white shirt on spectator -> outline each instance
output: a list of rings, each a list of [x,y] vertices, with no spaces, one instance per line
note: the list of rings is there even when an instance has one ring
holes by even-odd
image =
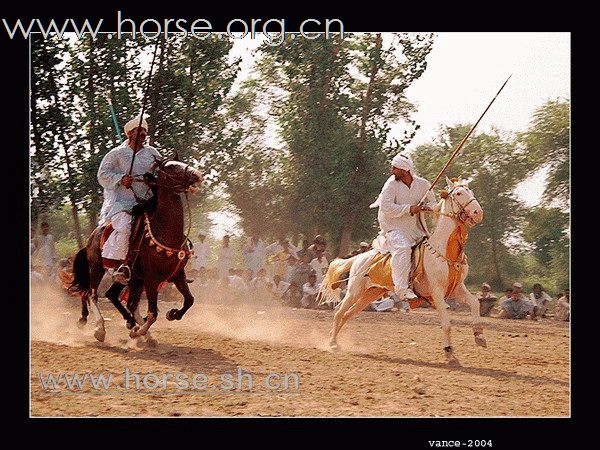
[[[205,241],[203,242],[198,242],[193,244],[193,249],[194,253],[192,265],[192,269],[198,270],[203,267],[206,268],[208,264],[208,260],[210,253],[210,248],[207,242]]]
[[[285,292],[286,292],[290,285],[291,284],[287,282],[282,280],[277,284],[273,283],[273,285],[271,289],[271,291],[277,298],[281,298]]]
[[[320,262],[317,257],[313,259],[310,263],[311,266],[315,272],[317,277],[317,285],[321,283],[327,271],[329,264],[326,258],[323,255]]]
[[[54,239],[50,233],[46,235],[39,235],[34,238],[34,250],[32,256],[33,264],[41,266],[53,267],[57,260],[57,255],[56,255]]]
[[[246,291],[248,287],[244,280],[240,276],[236,275],[229,275],[228,278],[228,285],[229,287],[239,291]]]

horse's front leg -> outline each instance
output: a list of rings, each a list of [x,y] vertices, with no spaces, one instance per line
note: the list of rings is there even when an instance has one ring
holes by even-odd
[[[186,275],[183,269],[178,272],[178,273],[172,280],[178,290],[184,297],[184,302],[181,310],[173,309],[167,312],[166,316],[167,320],[180,320],[187,311],[194,303],[194,298],[190,291],[188,284],[186,280]]]
[[[444,300],[444,291],[438,288],[431,290],[431,296],[434,301],[435,307],[438,313],[443,333],[443,349],[446,357],[449,364],[458,365],[459,363],[458,359],[455,357],[451,343],[451,323],[449,313],[446,306],[447,306]]]
[[[145,322],[139,311],[140,300],[143,290],[143,284],[139,279],[132,278],[129,283],[129,294],[127,306],[128,309],[132,314],[135,321],[138,325],[133,327],[135,335],[139,330],[144,324]],[[156,347],[158,343],[156,339],[151,334],[149,329],[144,336],[146,344],[150,347]],[[131,337],[141,338],[141,336],[134,336],[130,333]]]
[[[483,326],[480,314],[480,305],[477,297],[470,292],[468,290],[463,283],[456,288],[453,295],[459,300],[461,300],[468,304],[470,308],[472,319],[473,332],[475,337],[476,344],[483,347],[487,347],[485,336],[483,334]]]
[[[134,327],[130,333],[130,337],[134,338],[140,336],[145,336],[153,323],[157,320],[158,314],[158,308],[157,304],[158,300],[158,287],[159,283],[155,280],[144,280],[144,288],[148,301],[148,311],[146,320],[140,328]]]

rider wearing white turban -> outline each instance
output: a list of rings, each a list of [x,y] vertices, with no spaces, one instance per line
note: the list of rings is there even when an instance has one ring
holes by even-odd
[[[411,248],[427,233],[419,223],[419,214],[421,210],[432,208],[435,204],[435,196],[429,189],[431,185],[427,180],[416,175],[413,162],[409,157],[399,154],[392,159],[392,176],[386,181],[376,202],[371,205],[372,209],[379,206],[378,219],[381,231],[379,235],[373,242],[373,248],[382,253],[390,252],[392,256],[391,260],[392,276],[397,294],[401,299],[417,297],[409,287],[409,275],[411,263]],[[425,201],[423,207],[417,206],[425,195]]]
[[[129,136],[129,133],[136,128],[140,127],[140,117],[138,116],[125,124],[124,129],[126,136]],[[149,128],[148,129],[148,124],[146,120],[142,118],[141,128],[144,128],[147,132]]]
[[[127,122],[124,129],[128,139],[105,155],[100,165],[97,175],[98,181],[104,189],[104,203],[102,207],[99,225],[104,225],[111,221],[114,230],[105,243],[102,253],[102,257],[114,261],[121,261],[121,265],[113,275],[116,281],[125,282],[129,277],[129,268],[125,263],[129,247],[129,241],[132,219],[131,210],[137,203],[136,197],[146,200],[152,196],[151,190],[143,183],[134,181],[133,177],[137,177],[151,171],[155,160],[161,156],[156,149],[144,144],[149,125],[144,118],[140,127],[140,116]],[[132,149],[137,138],[137,150]],[[130,165],[134,157],[133,167]]]
[[[411,159],[405,155],[399,154],[393,158],[392,162],[392,166],[409,172],[414,175],[414,165]]]

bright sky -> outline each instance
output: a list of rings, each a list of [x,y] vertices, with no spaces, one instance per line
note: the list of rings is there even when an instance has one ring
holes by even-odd
[[[413,141],[412,147],[427,142],[436,135],[440,124],[448,125],[463,122],[474,123],[508,76],[513,75],[478,127],[479,130],[489,130],[492,125],[508,131],[521,131],[525,130],[534,111],[549,99],[570,98],[570,33],[438,33],[433,48],[427,59],[428,67],[422,76],[407,90],[407,97],[418,105],[419,110],[415,117],[421,126]]]

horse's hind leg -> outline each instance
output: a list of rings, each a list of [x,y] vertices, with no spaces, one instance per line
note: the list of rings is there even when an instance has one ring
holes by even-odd
[[[357,314],[363,310],[372,302],[382,297],[389,290],[382,288],[372,287],[365,291],[358,299],[353,305],[353,306],[346,311],[342,318],[342,326],[349,320]]]
[[[82,297],[81,298],[82,308],[81,317],[78,321],[78,326],[79,328],[83,328],[86,324],[87,322],[87,318],[89,314],[88,305],[88,299],[89,293],[87,292],[80,296]]]
[[[339,308],[334,315],[335,321],[330,344],[331,348],[338,349],[337,340],[337,335],[346,322],[361,311],[372,302],[380,298],[388,290],[381,288],[370,288],[361,295],[356,295],[352,296],[347,293]]]
[[[98,288],[104,274],[104,270],[101,265],[95,264],[90,267],[90,299],[91,308],[95,318],[95,325],[94,336],[98,341],[103,342],[106,334],[104,323],[104,319],[100,311],[98,304]]]
[[[340,330],[343,325],[343,319],[344,315],[349,308],[353,305],[357,298],[352,297],[348,291],[344,298],[338,307],[334,315],[334,325],[331,331],[331,336],[329,345],[333,349],[338,349],[337,336]]]
[[[480,305],[477,297],[469,292],[467,288],[462,284],[455,289],[453,294],[458,300],[462,300],[469,304],[472,318],[473,333],[474,333],[476,344],[485,348],[487,345],[486,340],[483,334],[483,326],[480,314]]]
[[[185,271],[181,270],[172,280],[178,290],[184,297],[184,302],[182,308],[179,310],[175,309],[171,309],[166,315],[167,320],[180,320],[187,311],[194,303],[194,298],[190,291],[186,278]]]

